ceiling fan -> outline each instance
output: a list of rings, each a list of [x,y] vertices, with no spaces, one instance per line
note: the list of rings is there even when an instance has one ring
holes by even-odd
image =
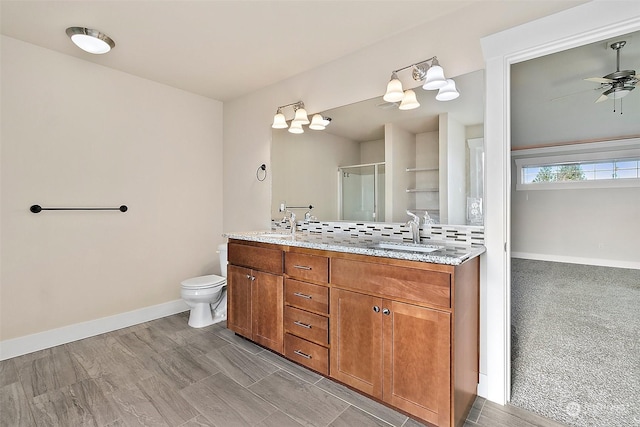
[[[620,99],[629,94],[635,87],[639,80],[636,76],[635,70],[626,70],[620,71],[620,49],[625,46],[626,41],[619,41],[611,44],[610,47],[616,51],[617,58],[616,65],[616,71],[606,75],[603,77],[586,78],[585,80],[602,84],[599,89],[604,89],[604,91],[600,97],[594,101],[597,103],[605,101],[608,99]]]

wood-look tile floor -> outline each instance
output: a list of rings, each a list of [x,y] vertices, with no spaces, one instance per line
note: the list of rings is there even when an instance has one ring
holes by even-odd
[[[221,324],[195,330],[187,326],[187,312],[33,353],[0,362],[0,427],[35,426],[189,426],[258,426],[262,427],[315,426],[349,427],[360,426],[393,426],[414,427],[422,424],[236,336]],[[552,427],[560,425],[509,406],[503,407],[478,398],[464,427],[508,427]]]

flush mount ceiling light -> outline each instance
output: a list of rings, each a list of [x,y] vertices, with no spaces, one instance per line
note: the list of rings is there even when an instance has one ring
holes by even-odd
[[[452,100],[458,97],[459,93],[456,89],[454,80],[445,78],[443,69],[439,64],[436,56],[401,68],[393,71],[389,82],[387,86],[387,90],[383,98],[386,102],[395,103],[400,102],[399,109],[406,110],[417,108],[420,106],[416,98],[415,92],[411,90],[403,90],[401,81],[398,78],[397,73],[412,67],[412,76],[415,81],[424,81],[422,88],[426,90],[440,90],[435,98],[439,101],[445,101]]]
[[[111,38],[97,30],[81,27],[70,27],[66,29],[66,34],[71,38],[72,42],[85,51],[94,54],[103,54],[108,52],[115,47],[115,43]]]
[[[304,133],[303,125],[309,125],[309,128],[313,130],[323,130],[331,123],[331,118],[325,117],[320,114],[315,114],[310,122],[302,101],[297,102],[278,107],[273,121],[272,128],[277,129],[284,129],[289,127],[288,131],[291,133],[298,134]],[[287,124],[287,120],[282,110],[288,107],[292,107],[294,111],[294,117],[292,120],[290,125]]]

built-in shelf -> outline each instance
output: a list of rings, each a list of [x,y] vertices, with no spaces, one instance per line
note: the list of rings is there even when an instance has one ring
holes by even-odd
[[[438,168],[406,168],[406,172],[415,172],[432,171],[437,171],[440,169]]]
[[[421,212],[429,212],[433,213],[435,211],[439,211],[439,207],[437,206],[432,206],[434,207],[422,208],[424,207],[418,208],[417,207],[413,208],[414,207],[409,208],[410,211]]]
[[[440,190],[437,188],[433,188],[429,189],[406,189],[407,194],[408,193],[427,192],[437,192]]]

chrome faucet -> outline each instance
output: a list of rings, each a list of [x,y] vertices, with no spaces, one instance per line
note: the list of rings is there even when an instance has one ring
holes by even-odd
[[[287,219],[290,225],[290,230],[291,234],[295,234],[296,230],[296,216],[294,212],[290,211],[287,212],[289,212],[289,216]]]
[[[426,225],[431,225],[435,224],[435,220],[431,218],[428,212],[428,211],[425,210],[424,217],[424,222],[422,222]]]
[[[407,214],[412,218],[405,224],[410,228],[412,235],[413,243],[420,243],[420,221],[419,217],[411,212],[412,211],[407,210]]]

